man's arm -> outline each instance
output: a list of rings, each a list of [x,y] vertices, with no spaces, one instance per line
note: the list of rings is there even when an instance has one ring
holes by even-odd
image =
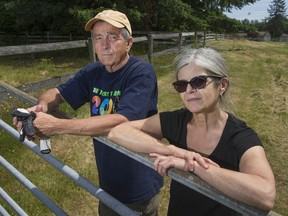
[[[39,131],[41,133],[48,137],[55,135],[64,134],[68,134],[88,136],[98,136],[107,135],[110,131],[113,128],[119,124],[120,124],[129,120],[122,115],[118,114],[112,114],[100,116],[95,116],[82,119],[62,119],[56,118],[51,115],[41,112],[36,112],[36,118],[33,123],[34,125]]]
[[[41,106],[42,110],[37,110],[35,111],[40,111],[45,112],[45,113],[54,111],[60,104],[64,102],[64,100],[59,91],[57,88],[52,88],[43,93],[39,98],[37,104],[37,106]]]
[[[121,123],[128,121],[128,119],[122,115],[117,114],[113,114],[101,116],[97,116],[80,119],[60,119],[45,113],[49,113],[55,110],[59,105],[65,101],[57,88],[53,88],[43,93],[39,98],[37,106],[30,108],[29,112],[30,111],[34,111],[36,114],[36,118],[33,122],[34,127],[38,130],[39,133],[47,137],[49,137],[58,134],[64,134],[83,135],[94,136],[107,135],[112,128]]]

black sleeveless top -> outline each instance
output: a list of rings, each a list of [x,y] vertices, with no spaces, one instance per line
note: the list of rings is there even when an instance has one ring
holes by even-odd
[[[222,167],[230,170],[239,171],[239,166],[240,160],[245,151],[254,146],[263,146],[257,134],[251,128],[247,126],[245,122],[228,113],[228,118],[223,133],[217,146],[212,153],[208,157]],[[232,215],[240,215],[237,212],[209,198],[204,195],[187,187],[176,181],[172,180],[170,190],[170,200],[168,212],[168,216],[190,216],[211,215],[219,216],[223,215],[227,216]],[[169,141],[169,143],[181,148],[187,149],[187,145],[186,141],[187,135],[187,125],[193,114],[186,109],[181,109],[170,112],[164,112],[160,113],[160,119],[163,136]]]

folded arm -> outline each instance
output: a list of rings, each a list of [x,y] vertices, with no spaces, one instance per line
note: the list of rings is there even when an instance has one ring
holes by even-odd
[[[159,114],[158,114],[146,119],[128,122],[120,125],[112,129],[108,135],[107,138],[122,146],[135,152],[146,153],[155,153],[163,155],[184,156],[187,152],[186,150],[178,148],[173,145],[169,145],[161,141],[163,137],[160,123],[160,119]],[[189,155],[195,160],[204,168],[208,168],[207,160],[211,161],[203,157],[199,154],[194,152],[190,152]]]
[[[233,171],[215,166],[211,166],[207,169],[204,169],[192,158],[187,157],[188,154],[181,158],[177,157],[166,156],[155,154],[151,155],[156,158],[154,165],[155,169],[162,175],[167,175],[168,170],[173,167],[187,171],[192,171],[201,178],[217,189],[230,197],[242,202],[259,208],[265,210],[272,210],[275,200],[276,192],[274,176],[265,155],[264,149],[258,145],[247,150],[242,157],[240,163],[240,172]],[[207,164],[211,164],[208,160]]]
[[[265,210],[269,210],[273,207],[275,200],[276,192],[274,176],[270,166],[266,158],[265,153],[263,148],[259,146],[255,146],[247,150],[242,157],[240,163],[240,172],[232,171],[225,169],[217,167],[212,166],[206,170],[203,169],[199,166],[195,166],[195,172],[198,176],[212,185],[227,195],[238,200],[250,205],[255,206],[261,209]]]

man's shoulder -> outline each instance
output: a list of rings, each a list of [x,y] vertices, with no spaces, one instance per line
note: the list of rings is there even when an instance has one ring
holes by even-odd
[[[139,57],[138,57],[131,55],[130,54],[130,58],[129,60],[130,64],[135,65],[135,64],[140,65],[147,67],[152,67],[152,65],[148,62],[144,60]]]
[[[95,68],[100,68],[104,66],[98,61],[95,62],[89,63],[84,66],[84,68],[86,71],[95,70]]]

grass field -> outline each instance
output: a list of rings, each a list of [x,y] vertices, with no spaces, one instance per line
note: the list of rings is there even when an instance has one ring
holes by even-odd
[[[234,113],[245,121],[258,132],[263,142],[269,160],[275,175],[277,186],[277,198],[273,211],[285,216],[288,211],[288,166],[286,158],[288,154],[287,142],[288,120],[288,43],[281,43],[255,42],[243,40],[226,40],[207,42],[207,46],[217,49],[224,57],[231,71],[232,83],[228,100],[229,106]],[[0,154],[18,169],[70,215],[94,215],[97,210],[97,202],[95,198],[48,165],[16,141],[0,130]],[[66,52],[23,55],[0,58],[0,80],[16,86],[64,73],[76,71],[89,61],[88,53],[84,49]],[[64,135],[52,137],[52,153],[60,160],[97,185],[97,174],[91,138]],[[181,107],[181,101],[177,93],[173,89],[171,83],[174,79],[174,73],[170,63],[174,59],[174,54],[154,58],[154,66],[157,72],[159,88],[159,111],[170,110]],[[48,210],[0,165],[0,186],[30,215],[53,215]],[[1,101],[0,108],[0,118],[7,122],[11,122],[10,112],[13,107],[20,106],[27,107],[28,105],[9,97],[8,101]],[[160,216],[166,215],[169,196],[169,178],[165,178],[165,186],[161,192]],[[84,107],[75,112],[64,106],[65,111],[79,118],[87,116],[88,108]],[[0,199],[0,204],[8,210],[6,203]]]

